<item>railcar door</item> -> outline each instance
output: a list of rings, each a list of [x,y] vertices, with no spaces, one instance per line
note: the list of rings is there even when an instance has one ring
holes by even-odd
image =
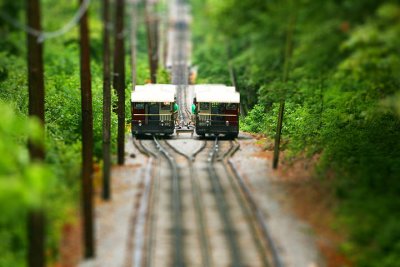
[[[212,103],[211,114],[212,112],[212,120],[213,125],[218,126],[224,125],[225,121],[225,105],[222,103]]]
[[[159,103],[155,102],[148,104],[148,115],[149,113],[148,120],[148,125],[159,125]]]
[[[160,103],[160,121],[165,121],[163,122],[171,123],[172,121],[172,104],[169,102],[162,102],[164,103]]]
[[[198,104],[198,110],[197,115],[198,121],[196,121],[196,124],[200,123],[201,124],[202,124],[208,121],[211,121],[211,107],[210,103],[205,102],[201,102],[199,103]],[[203,124],[202,126],[204,126]]]
[[[228,121],[229,125],[233,126],[237,126],[238,124],[238,117],[239,105],[236,103],[227,103],[226,106],[226,111],[225,111],[227,116],[226,117],[226,121]]]
[[[138,124],[140,120],[143,123],[145,123],[145,103],[135,102],[133,103],[132,104],[132,116],[134,123]]]

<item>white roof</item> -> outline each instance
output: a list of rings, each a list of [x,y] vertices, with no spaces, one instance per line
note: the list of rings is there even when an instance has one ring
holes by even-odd
[[[176,93],[176,85],[168,84],[146,84],[144,85],[136,85],[135,87],[135,91],[146,91],[152,90],[171,91],[175,93]]]
[[[198,93],[196,97],[197,102],[208,102],[227,103],[240,103],[240,94],[237,92],[227,92],[223,90],[219,91],[221,92],[215,91],[210,91]]]
[[[240,95],[233,86],[228,86],[221,84],[203,84],[199,85],[195,85],[194,89],[195,95],[197,102],[209,102],[230,103],[240,103]]]
[[[136,86],[135,88],[136,90],[131,93],[131,102],[174,102],[175,100],[176,85],[171,85],[151,84],[153,85]]]
[[[202,92],[209,91],[216,91],[232,92],[236,92],[236,88],[233,86],[227,86],[223,84],[200,84],[194,86],[194,90],[195,94]]]

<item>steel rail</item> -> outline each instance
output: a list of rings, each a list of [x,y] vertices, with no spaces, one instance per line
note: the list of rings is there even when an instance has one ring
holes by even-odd
[[[214,145],[208,159],[208,165],[207,169],[209,174],[210,181],[212,185],[219,213],[223,222],[225,226],[225,233],[229,246],[231,256],[232,260],[231,266],[238,267],[243,266],[241,252],[238,246],[238,243],[235,234],[235,230],[232,224],[232,220],[229,212],[229,208],[226,200],[224,195],[223,188],[220,181],[219,177],[216,171],[215,166],[216,159],[218,155],[219,150],[218,137],[215,137]]]
[[[185,106],[185,112],[187,116],[188,121],[191,122],[191,116],[192,114],[189,110],[187,106]]]
[[[173,212],[174,232],[174,261],[173,266],[177,267],[181,267],[185,266],[184,260],[183,231],[182,206],[182,201],[180,181],[178,166],[176,162],[172,156],[168,152],[160,143],[153,134],[153,140],[157,148],[160,152],[167,160],[170,166],[172,174],[172,208]]]
[[[224,165],[229,166],[234,174],[237,181],[248,203],[252,208],[253,215],[257,220],[258,226],[259,226],[266,244],[268,247],[271,254],[271,260],[270,265],[276,267],[283,267],[285,266],[278,251],[278,249],[267,226],[266,220],[262,211],[257,204],[252,194],[241,175],[230,158],[240,149],[240,144],[235,139],[236,146],[231,152],[224,160],[227,164]]]
[[[156,165],[155,163],[158,159],[157,155],[145,147],[139,139],[139,141],[134,137],[132,141],[136,149],[142,154],[148,158],[148,159],[144,173],[144,190],[139,202],[137,213],[136,215],[132,217],[132,228],[130,231],[133,240],[128,242],[128,251],[133,251],[132,257],[128,258],[125,266],[128,267],[129,266],[139,267],[143,266],[143,261],[147,261],[144,256],[146,250],[145,248],[146,244],[145,235],[148,220],[152,204],[152,194],[154,182],[152,173],[154,170]],[[150,255],[152,250],[150,248]],[[151,255],[148,257],[151,258]]]
[[[240,146],[236,145],[230,140],[229,143],[229,148],[218,160],[222,162],[225,172],[238,203],[246,219],[251,232],[254,243],[257,248],[259,254],[264,266],[270,266],[269,259],[269,255],[266,250],[267,248],[265,243],[263,239],[259,237],[260,232],[257,224],[254,223],[255,217],[251,210],[251,208],[241,192],[240,188],[235,182],[234,173],[230,170],[228,165],[227,160],[230,157],[238,150]]]
[[[197,151],[195,151],[192,155],[191,160],[194,161],[195,161],[195,159],[199,153],[200,153],[205,149],[207,144],[206,141],[204,141]]]
[[[199,223],[200,233],[200,241],[201,245],[202,257],[203,266],[208,267],[213,266],[212,261],[210,254],[210,247],[206,229],[207,229],[205,216],[203,211],[204,209],[204,205],[201,199],[200,192],[200,188],[197,175],[194,171],[193,164],[195,158],[200,152],[204,150],[206,142],[205,142],[189,156],[179,150],[169,142],[165,141],[166,144],[176,153],[180,155],[186,159],[189,165],[189,167],[193,200],[196,211],[197,217],[197,222]]]
[[[135,236],[135,246],[133,262],[133,267],[141,267],[142,265],[143,255],[145,240],[144,236],[147,217],[150,201],[152,181],[151,176],[151,166],[153,163],[154,158],[150,156],[148,163],[146,167],[144,183],[144,192],[141,197],[139,210],[138,213],[137,222],[136,220],[137,225],[134,236]]]
[[[227,151],[221,155],[217,157],[217,161],[222,161],[229,156],[230,156],[235,148],[235,145],[234,147],[230,141],[231,145]]]
[[[152,266],[153,254],[153,249],[155,238],[156,231],[154,231],[156,219],[156,214],[151,212],[156,204],[158,200],[158,194],[154,193],[158,188],[156,179],[152,179],[152,184],[149,197],[149,201],[148,210],[146,218],[147,222],[149,219],[150,221],[146,227],[148,229],[150,237],[147,242],[145,251],[148,251],[147,256],[144,260],[144,265],[141,261],[136,263],[140,263],[142,265],[135,265],[135,267]],[[144,154],[155,159],[154,164],[154,168],[153,172],[155,172],[155,167],[159,161],[158,155],[143,145],[142,140],[139,140],[137,147],[139,151]],[[150,220],[150,216],[152,216],[152,220]]]

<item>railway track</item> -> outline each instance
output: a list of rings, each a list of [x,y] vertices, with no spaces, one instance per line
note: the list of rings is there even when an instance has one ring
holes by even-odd
[[[235,195],[243,213],[247,219],[248,224],[253,237],[253,240],[257,247],[263,266],[283,267],[283,264],[279,256],[278,251],[269,231],[263,214],[256,202],[251,192],[233,163],[230,159],[240,148],[240,144],[235,140],[229,140],[229,149],[218,158],[218,160],[223,162],[226,175],[229,180],[232,190],[235,191]]]
[[[210,182],[212,185],[214,193],[218,207],[219,213],[223,222],[225,226],[225,234],[229,244],[230,253],[232,260],[232,266],[243,266],[241,256],[241,252],[239,248],[232,219],[230,215],[228,206],[227,201],[224,196],[224,191],[223,187],[220,182],[220,179],[215,168],[215,164],[219,152],[219,148],[218,137],[215,138],[214,145],[208,159],[208,170]]]
[[[236,182],[241,191],[243,199],[247,203],[247,207],[252,214],[253,222],[258,229],[258,233],[257,235],[260,239],[259,241],[264,243],[264,253],[261,252],[265,258],[264,259],[264,264],[275,267],[284,267],[284,264],[279,254],[278,249],[272,237],[267,225],[265,217],[263,213],[257,204],[253,195],[246,184],[243,178],[238,171],[235,166],[233,162],[227,157],[223,160],[225,160],[225,166],[230,168],[234,174],[236,179]],[[236,147],[232,153],[234,153],[239,147],[238,143]]]
[[[150,155],[158,160],[158,172],[155,176],[161,177],[160,173],[164,170],[160,168],[162,159],[167,162],[170,172],[168,176],[171,178],[170,183],[171,181],[170,187],[171,191],[170,195],[172,225],[173,239],[172,266],[185,266],[184,259],[183,231],[182,214],[182,202],[181,198],[180,175],[176,161],[167,150],[154,135],[150,141],[150,142],[143,143],[144,140],[139,141],[143,151],[138,151],[144,152],[148,155]],[[154,254],[154,248],[158,239],[156,233],[155,224],[158,218],[156,211],[154,215],[147,218],[150,226],[147,230],[149,238],[146,250],[147,252],[147,260],[145,266],[156,266],[153,260]],[[153,199],[147,200],[153,203],[152,210],[155,211],[160,203],[157,199],[159,196],[159,188],[155,187],[153,191]]]
[[[171,235],[172,245],[168,252],[172,259],[169,266],[220,266],[213,251],[216,247],[215,238],[210,232],[209,220],[219,218],[225,241],[225,246],[228,251],[225,262],[232,266],[270,266],[279,267],[283,266],[276,247],[270,234],[264,217],[249,189],[230,158],[240,147],[237,141],[221,141],[217,138],[200,142],[198,148],[186,154],[169,140],[159,140],[153,135],[152,139],[140,140],[135,145],[139,152],[152,159],[152,163],[148,163],[146,170],[147,175],[151,174],[160,176],[166,169],[161,167],[163,161],[169,171],[170,195],[172,227]],[[144,225],[148,225],[145,236],[135,236],[135,247],[134,266],[157,266],[154,257],[158,257],[154,250],[158,240],[156,227],[161,219],[156,213],[157,207],[163,202],[158,199],[160,193],[158,183],[154,181],[145,183],[145,192],[143,200],[148,202],[141,205],[138,225],[134,235],[140,235],[140,230],[144,229]],[[201,262],[193,263],[188,255],[196,255],[185,239],[189,239],[187,232],[190,227],[184,219],[184,205],[191,206],[186,202],[192,202],[195,216],[196,231],[196,237],[198,241],[201,258]],[[232,213],[233,198],[238,205],[233,205],[240,207],[241,213],[246,222],[246,233],[237,230],[238,225]],[[242,239],[251,239],[257,255],[252,251],[253,256],[245,258],[243,254],[248,252],[249,248],[244,246]],[[204,198],[215,198],[216,211],[210,211],[210,206],[204,203]],[[183,196],[182,187],[186,183],[190,183],[190,198]],[[208,183],[210,187],[211,196],[205,195],[208,190],[204,191],[204,173],[208,178]],[[203,174],[195,164],[206,163]],[[187,206],[186,213],[191,209]],[[142,210],[147,207],[147,213]]]
[[[183,236],[182,207],[180,177],[177,163],[176,161],[154,135],[153,140],[157,148],[162,155],[166,158],[171,169],[172,187],[171,201],[172,205],[173,217],[173,222],[174,226],[173,230],[174,234],[174,249],[173,266],[181,267],[185,266],[184,261],[184,255],[183,248],[184,250],[183,240]]]
[[[268,266],[279,267],[283,266],[276,247],[270,234],[263,213],[258,207],[252,193],[230,159],[240,148],[239,142],[210,137],[196,143],[200,145],[189,152],[182,149],[179,139],[164,140],[152,135],[151,139],[138,140],[136,146],[137,150],[149,158],[146,173],[150,178],[145,179],[143,195],[135,233],[135,245],[134,266],[158,267],[167,266],[181,267],[186,266],[200,266],[204,267],[223,266]],[[190,104],[188,88],[188,69],[189,63],[187,47],[189,33],[187,27],[172,29],[174,46],[172,53],[172,83],[177,85],[177,102],[180,107],[178,115],[180,126],[189,126],[191,119]]]
[[[170,142],[166,141],[167,146],[177,155],[182,157],[186,161],[189,168],[190,188],[191,188],[192,198],[195,210],[196,222],[199,228],[198,233],[202,259],[202,266],[208,267],[213,266],[211,262],[209,241],[207,235],[207,225],[203,211],[205,207],[203,202],[201,196],[200,188],[197,176],[193,166],[193,162],[198,154],[205,149],[206,142],[202,142],[202,145],[197,149],[190,155],[185,154],[174,146]]]

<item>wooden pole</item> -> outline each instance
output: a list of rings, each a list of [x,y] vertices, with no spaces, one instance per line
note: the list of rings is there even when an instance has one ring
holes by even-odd
[[[28,77],[29,99],[29,116],[38,118],[44,128],[44,80],[43,53],[42,43],[38,41],[38,37],[28,34],[27,37],[27,45]],[[45,257],[45,214],[43,209],[39,207],[39,208],[28,211],[27,222],[28,244],[28,267],[44,267],[46,262]],[[41,19],[40,4],[39,0],[26,0],[27,10],[27,21],[29,27],[38,31],[41,31]],[[35,144],[29,141],[28,146],[31,160],[36,161],[43,161],[45,156],[44,148],[43,145]]]
[[[149,64],[150,76],[151,83],[156,83],[156,77],[154,74],[152,60],[152,47],[151,28],[150,24],[151,26],[149,11],[148,3],[146,0],[145,9],[145,17],[147,42],[148,60]]]
[[[39,119],[43,127],[44,123],[44,82],[43,52],[42,43],[38,41],[38,37],[30,34],[27,35],[28,45],[28,75],[29,97],[29,116],[35,117]],[[38,0],[27,0],[27,18],[29,27],[41,32],[40,17],[40,5]],[[32,159],[40,161],[44,159],[44,147],[37,144],[31,144],[30,142],[29,147],[30,154]]]
[[[85,258],[91,258],[95,255],[94,232],[93,199],[93,186],[92,182],[93,170],[93,124],[92,103],[91,80],[90,57],[89,31],[88,26],[87,11],[86,10],[80,21],[80,66],[81,88],[81,99],[82,121],[82,203],[83,219],[84,241],[84,246],[85,250],[84,254]],[[80,4],[82,4],[83,0],[79,0]]]
[[[136,68],[137,62],[137,34],[138,20],[137,18],[138,14],[137,10],[138,6],[137,7],[138,3],[134,0],[132,0],[131,22],[131,31],[130,35],[131,45],[131,66],[132,72],[131,70],[132,76],[132,90],[134,90],[137,83],[137,66]]]
[[[124,165],[125,143],[125,61],[124,38],[124,0],[116,0],[116,29],[114,53],[114,89],[116,90],[118,97],[117,111],[118,119],[118,135],[117,139],[118,157],[118,165]]]
[[[287,31],[286,39],[284,63],[283,76],[283,83],[286,84],[289,77],[289,73],[290,61],[293,45],[293,33],[295,24],[296,16],[292,15],[290,19]],[[277,127],[276,131],[275,140],[274,151],[273,164],[273,168],[277,170],[279,162],[280,146],[281,136],[284,117],[284,111],[285,103],[284,96],[282,96],[282,100],[280,102]]]
[[[157,75],[159,60],[159,21],[158,14],[155,13],[154,6],[153,7],[153,21],[151,29],[152,29],[152,34],[153,38],[152,45],[153,45],[152,50],[153,71],[155,79],[156,80],[157,79]]]
[[[110,60],[110,52],[109,23],[110,25],[109,6],[110,8],[109,0],[103,0],[103,190],[102,195],[103,199],[108,200],[111,198],[110,182],[111,178],[111,153],[110,149],[111,139],[111,93]]]
[[[274,149],[273,168],[276,169],[277,169],[279,161],[280,145],[282,129],[283,124],[284,114],[285,101],[283,100],[281,100],[279,108],[278,119],[277,129],[276,132]]]
[[[151,83],[157,83],[158,56],[158,20],[154,11],[154,3],[150,3],[149,0],[146,1],[145,11],[147,37],[148,55],[149,61],[150,75]]]
[[[46,263],[45,256],[45,215],[42,209],[34,210],[29,211],[28,220],[28,242],[29,246],[28,251],[28,267],[44,267]]]

